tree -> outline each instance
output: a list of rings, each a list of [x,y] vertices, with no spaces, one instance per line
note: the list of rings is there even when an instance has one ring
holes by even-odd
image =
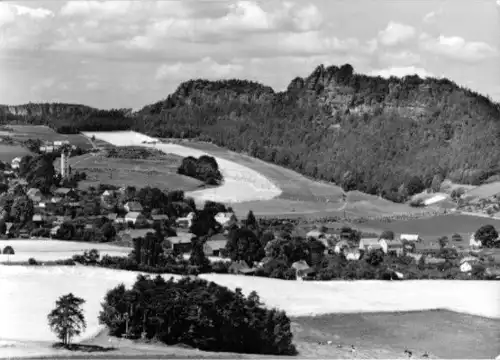
[[[384,230],[380,236],[380,239],[393,240],[394,240],[395,236],[394,232],[391,230]]]
[[[84,299],[75,296],[71,293],[61,296],[56,302],[56,306],[48,315],[48,320],[51,330],[56,333],[57,337],[61,340],[64,346],[69,346],[73,337],[80,335],[82,331],[86,329],[86,321],[81,306],[85,303]]]
[[[383,262],[384,258],[384,253],[380,250],[376,249],[378,250],[372,251],[370,251],[366,260],[367,263],[373,266],[377,266]]]
[[[4,219],[0,218],[0,235],[2,235],[6,233],[7,228],[6,223]]]
[[[446,247],[449,241],[447,236],[443,236],[439,238],[438,241],[441,248],[442,249]]]
[[[206,256],[203,249],[204,241],[198,238],[196,238],[191,241],[192,243],[192,247],[191,254],[189,260],[190,264],[199,267],[200,270],[203,271],[209,268],[210,264],[210,262]]]
[[[14,255],[15,253],[13,248],[11,247],[13,246],[7,245],[3,250],[3,254],[8,255]]]
[[[33,201],[26,196],[20,196],[15,199],[13,204],[11,208],[11,216],[15,222],[21,223],[23,224],[28,221],[31,220],[34,213],[34,208]]]
[[[245,222],[245,226],[249,228],[258,226],[257,225],[257,221],[254,215],[252,210],[250,210],[247,215],[247,217]]]
[[[441,174],[437,174],[435,175],[434,176],[432,180],[431,187],[431,188],[433,192],[439,192],[440,190],[441,184],[443,181],[444,180],[442,175]]]
[[[422,192],[425,188],[425,186],[422,181],[418,176],[413,176],[408,182],[406,185],[406,188],[409,196]]]
[[[498,237],[498,233],[494,226],[488,224],[481,227],[476,231],[475,235],[475,239],[481,241],[483,246],[486,247],[493,247],[495,241]]]

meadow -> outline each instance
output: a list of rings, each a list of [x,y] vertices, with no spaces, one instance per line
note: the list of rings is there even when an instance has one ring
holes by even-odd
[[[34,258],[38,261],[51,261],[68,259],[77,254],[81,255],[85,250],[96,249],[100,252],[101,256],[105,255],[114,256],[125,256],[130,253],[131,248],[109,245],[111,244],[92,243],[69,241],[62,241],[45,239],[33,240],[25,240],[11,239],[9,240],[0,240],[0,248],[2,249],[7,246],[13,246],[15,253],[14,255],[0,255],[0,263],[26,261],[30,258]]]
[[[205,184],[196,179],[182,175],[177,174],[177,170],[183,158],[172,154],[167,154],[163,160],[124,159],[120,158],[111,158],[99,153],[92,153],[70,158],[70,166],[75,170],[87,173],[87,179],[79,183],[79,187],[83,188],[87,188],[91,186],[97,187],[101,184],[107,184],[119,186],[134,186],[137,188],[148,186],[155,187],[166,190],[179,190],[190,191],[205,187]],[[60,162],[56,160],[54,164],[56,169],[60,168]]]
[[[331,340],[346,347],[354,343],[359,349],[377,357],[393,357],[398,352],[401,356],[404,345],[446,357],[443,343],[451,339],[453,330],[457,333],[456,343],[465,337],[462,347],[477,342],[468,352],[476,357],[491,356],[495,349],[491,339],[498,333],[500,317],[500,283],[483,281],[409,281],[401,282],[361,281],[301,282],[233,275],[205,274],[200,277],[232,289],[242,288],[243,293],[248,294],[253,290],[257,291],[265,305],[285,310],[293,319],[293,327],[299,349],[304,356],[319,357],[329,355],[324,347],[319,346],[316,342]],[[87,330],[77,340],[91,339],[102,331],[97,319],[103,297],[107,290],[121,283],[131,286],[139,273],[80,266],[67,267],[61,266],[44,267],[10,266],[0,265],[0,286],[3,295],[0,299],[0,307],[10,309],[3,313],[0,325],[0,340],[16,342],[50,342],[55,340],[46,323],[46,315],[52,308],[56,299],[62,294],[71,292],[86,299],[84,309],[88,324]],[[401,312],[440,309],[484,316],[480,318],[464,315],[444,315],[440,317],[437,312],[400,314]],[[346,350],[327,348],[341,355]],[[180,278],[175,275],[163,274],[164,278]],[[488,341],[487,345],[480,345],[483,341]]]
[[[0,130],[0,136],[9,136],[15,140],[20,141],[24,141],[30,139],[38,139],[51,142],[68,140],[71,144],[84,149],[92,149],[92,143],[85,136],[78,134],[59,134],[49,127],[41,125],[5,125]]]
[[[0,140],[0,161],[6,162],[10,162],[13,159],[17,157],[21,157],[32,154],[31,153],[28,149],[27,149],[19,145],[11,145],[3,144]]]

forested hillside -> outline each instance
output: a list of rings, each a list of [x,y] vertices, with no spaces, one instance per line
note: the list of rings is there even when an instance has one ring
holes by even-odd
[[[335,182],[348,190],[354,189],[373,194],[379,194],[393,201],[402,201],[410,194],[446,177],[456,182],[479,184],[492,175],[500,173],[500,106],[487,98],[463,88],[446,79],[421,79],[417,76],[386,79],[355,74],[349,64],[339,67],[317,67],[309,77],[293,79],[286,91],[277,93],[270,88],[254,82],[236,80],[218,81],[192,80],[181,84],[176,91],[165,99],[144,108],[126,119],[117,117],[114,123],[119,130],[126,126],[153,136],[168,137],[198,138],[287,167],[312,177]],[[98,123],[80,122],[76,128],[100,130]],[[112,116],[108,124],[112,127]]]

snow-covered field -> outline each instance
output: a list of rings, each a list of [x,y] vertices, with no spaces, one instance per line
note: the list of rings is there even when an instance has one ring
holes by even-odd
[[[291,316],[311,315],[329,313],[340,313],[421,310],[440,308],[500,319],[500,283],[491,281],[410,281],[398,282],[364,281],[300,282],[232,275],[206,274],[201,277],[233,289],[240,287],[246,295],[253,290],[257,291],[266,305],[283,309]],[[0,324],[0,340],[43,341],[55,341],[54,335],[48,329],[46,316],[53,307],[56,299],[60,296],[70,292],[85,299],[84,309],[88,324],[87,331],[83,334],[84,338],[94,335],[100,329],[97,318],[106,291],[121,283],[131,287],[138,273],[80,266],[72,267],[29,267],[0,265],[0,308],[9,310],[2,312]],[[165,279],[179,276],[166,274]]]
[[[9,245],[13,247],[15,255],[0,255],[0,263],[9,261],[13,262],[22,261],[26,261],[30,258],[34,258],[38,261],[47,261],[62,260],[70,258],[76,254],[82,254],[86,250],[95,249],[99,250],[101,256],[105,255],[116,256],[125,256],[130,253],[131,248],[121,247],[105,244],[88,243],[82,242],[63,241],[43,239],[37,240],[11,240],[0,240],[0,250]]]
[[[278,196],[283,192],[274,183],[259,173],[242,165],[217,157],[215,157],[224,178],[224,183],[219,187],[194,191],[186,194],[198,201],[204,201],[209,200],[230,203],[234,203],[258,200],[269,200]],[[211,155],[205,152],[180,145],[174,144],[145,144],[142,142],[153,142],[157,140],[146,135],[131,131],[125,131],[121,132],[88,132],[82,133],[89,138],[93,136],[97,139],[102,140],[117,146],[139,146],[154,147],[167,153],[171,153],[185,157],[189,156],[198,157],[205,155]]]

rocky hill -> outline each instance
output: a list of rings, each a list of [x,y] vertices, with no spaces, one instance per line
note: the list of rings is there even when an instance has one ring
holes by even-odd
[[[414,193],[435,185],[445,178],[461,183],[480,184],[492,176],[500,173],[500,105],[482,96],[445,79],[422,79],[417,76],[385,79],[355,73],[352,67],[347,64],[340,67],[318,66],[308,77],[292,79],[286,91],[276,92],[269,87],[253,82],[241,80],[210,81],[204,80],[193,80],[180,84],[176,91],[165,99],[144,108],[128,117],[126,123],[116,115],[108,116],[107,129],[125,124],[131,128],[154,136],[193,138],[210,141],[234,151],[243,152],[294,170],[315,178],[334,182],[349,190],[355,189],[372,194],[377,194],[394,201],[403,201]],[[100,128],[98,120],[90,122],[80,121],[73,128]]]

